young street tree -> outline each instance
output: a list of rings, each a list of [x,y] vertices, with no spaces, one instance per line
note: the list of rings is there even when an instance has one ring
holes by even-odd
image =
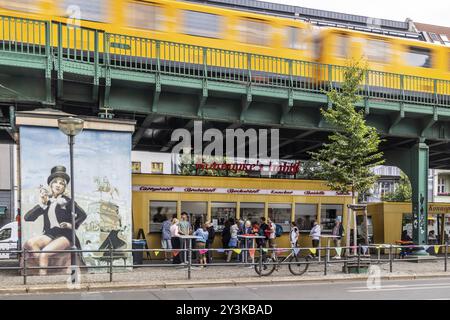
[[[339,91],[334,89],[327,93],[333,107],[322,111],[325,120],[335,128],[334,133],[329,136],[330,143],[326,144],[317,152],[311,152],[312,159],[317,162],[320,168],[318,177],[327,181],[327,185],[333,190],[341,192],[352,191],[352,204],[356,203],[356,193],[366,192],[376,182],[377,177],[371,169],[375,166],[383,164],[383,153],[378,151],[381,140],[375,128],[367,125],[364,117],[363,110],[359,111],[355,110],[355,104],[359,102],[361,98],[358,94],[359,87],[363,80],[366,70],[360,66],[360,62],[351,62],[343,73],[344,80]],[[347,217],[346,246],[350,246],[350,217]]]

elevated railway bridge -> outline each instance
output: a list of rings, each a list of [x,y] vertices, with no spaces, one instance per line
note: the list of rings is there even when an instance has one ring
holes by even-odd
[[[324,91],[340,84],[343,67],[257,55],[109,33],[94,29],[76,28],[57,22],[22,19],[2,16],[0,22],[0,103],[1,141],[11,141],[15,130],[15,112],[40,108],[52,108],[78,115],[97,116],[113,113],[115,118],[134,119],[138,123],[133,138],[134,150],[169,151],[172,145],[170,141],[171,132],[177,128],[193,128],[193,120],[202,120],[205,126],[224,130],[228,128],[280,128],[280,157],[286,159],[307,159],[310,151],[316,150],[325,142],[332,128],[322,118],[320,110],[331,106]],[[363,109],[368,123],[376,128],[385,141],[381,146],[388,165],[396,165],[409,175],[413,188],[413,212],[422,224],[426,224],[428,168],[450,169],[450,81],[379,72],[369,70],[360,91],[362,99],[357,107]],[[424,243],[426,236],[415,231],[415,239],[420,243]],[[395,89],[385,87],[390,83],[396,83]],[[315,81],[313,75],[320,75],[321,81]]]

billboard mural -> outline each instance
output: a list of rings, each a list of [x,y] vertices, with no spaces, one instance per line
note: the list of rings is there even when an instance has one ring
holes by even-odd
[[[77,248],[86,250],[109,249],[131,249],[131,174],[130,170],[131,156],[131,133],[122,132],[85,130],[75,138],[74,152],[75,192],[75,206],[76,218],[75,222],[76,238],[75,243]],[[70,188],[70,168],[69,147],[66,136],[56,128],[22,126],[20,132],[22,223],[22,245],[28,250],[38,251],[61,250],[69,249],[72,245],[71,207],[72,203]],[[40,266],[70,266],[70,255],[62,253],[40,253],[29,255],[29,265]],[[109,259],[109,253],[90,253],[78,254],[78,262],[86,266],[107,266]],[[116,253],[113,258],[115,265],[132,265],[131,253]],[[51,272],[39,268],[39,273],[43,275]]]

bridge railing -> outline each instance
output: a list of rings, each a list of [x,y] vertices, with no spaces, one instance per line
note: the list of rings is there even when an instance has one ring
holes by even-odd
[[[38,55],[52,55],[59,64],[65,61],[93,64],[97,68],[104,66],[142,72],[150,72],[195,78],[298,90],[320,93],[331,88],[340,88],[345,70],[344,66],[322,64],[314,62],[288,59],[229,50],[211,48],[119,34],[107,33],[101,30],[73,26],[58,22],[51,22],[4,16],[0,16],[0,51]],[[359,93],[366,98],[450,107],[450,81],[370,70],[368,70]]]

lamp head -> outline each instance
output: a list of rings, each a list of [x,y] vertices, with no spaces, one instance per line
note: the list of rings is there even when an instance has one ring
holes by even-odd
[[[82,132],[84,125],[84,120],[78,118],[70,117],[65,117],[67,118],[62,118],[58,119],[58,126],[59,128],[65,135],[70,136],[75,136]]]

